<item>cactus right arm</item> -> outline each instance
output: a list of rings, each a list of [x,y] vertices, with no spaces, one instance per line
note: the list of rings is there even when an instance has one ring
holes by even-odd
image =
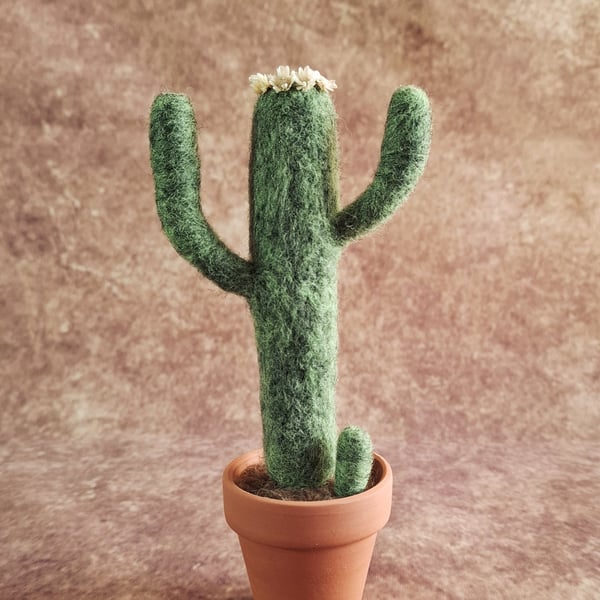
[[[338,243],[345,244],[363,235],[390,217],[405,200],[416,184],[424,168],[428,157],[431,133],[431,116],[429,102],[425,92],[412,86],[397,89],[393,95],[389,106],[379,165],[373,181],[357,199],[337,213],[332,220],[334,236]]]
[[[200,178],[200,166],[197,149],[196,123],[192,106],[188,98],[179,94],[165,93],[156,97],[152,106],[150,118],[150,144],[151,162],[155,183],[157,209],[164,232],[178,253],[225,291],[230,291],[248,298],[251,292],[253,279],[251,264],[231,251],[219,238],[204,217],[199,200]]]

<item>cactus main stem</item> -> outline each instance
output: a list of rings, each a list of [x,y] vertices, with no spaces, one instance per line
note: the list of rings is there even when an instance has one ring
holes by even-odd
[[[260,397],[263,422],[263,442],[267,467],[272,478],[283,487],[315,487],[324,484],[334,474],[337,431],[335,419],[335,396],[337,340],[337,264],[341,248],[333,240],[330,221],[337,208],[337,180],[335,115],[331,101],[326,94],[314,91],[277,94],[271,91],[260,98],[255,110],[250,171],[250,252],[255,271],[253,291],[249,303],[255,324],[261,383]]]

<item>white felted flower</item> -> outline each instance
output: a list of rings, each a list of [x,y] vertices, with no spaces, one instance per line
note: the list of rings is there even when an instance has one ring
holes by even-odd
[[[277,69],[275,74],[272,79],[274,92],[281,92],[290,90],[297,80],[297,76],[295,71],[291,70],[289,66],[279,66]]]
[[[323,77],[318,70],[313,70],[309,66],[299,67],[297,71],[291,70],[289,66],[279,66],[274,75],[257,73],[249,77],[250,84],[254,92],[260,95],[271,89],[278,93],[293,90],[307,91],[315,87],[323,91],[330,92],[334,91],[337,87],[336,82]]]
[[[253,91],[259,95],[267,91],[271,85],[271,79],[268,75],[260,73],[255,74],[250,76],[249,81]]]
[[[328,92],[332,92],[338,87],[334,80],[330,80],[321,75],[317,70],[318,76],[316,80],[316,86],[323,90]]]
[[[317,72],[313,70],[308,66],[303,67],[299,67],[297,73],[297,77],[296,88],[305,91],[310,89],[315,86]]]

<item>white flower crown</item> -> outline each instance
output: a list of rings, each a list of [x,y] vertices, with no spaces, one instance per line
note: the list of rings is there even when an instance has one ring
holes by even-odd
[[[324,91],[331,92],[337,88],[335,81],[327,79],[321,75],[319,71],[311,69],[309,66],[299,67],[298,70],[291,70],[289,66],[279,66],[274,75],[268,74],[257,73],[249,77],[250,86],[258,95],[262,94],[271,89],[278,93],[294,89],[299,90],[306,91],[314,87]]]

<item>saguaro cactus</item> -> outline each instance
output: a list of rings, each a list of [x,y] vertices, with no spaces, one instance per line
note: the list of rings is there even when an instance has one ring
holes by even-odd
[[[393,94],[389,107],[379,162],[373,181],[356,200],[341,210],[338,206],[338,173],[336,115],[329,93],[335,85],[307,67],[296,72],[280,67],[275,76],[258,75],[250,79],[259,95],[254,111],[250,163],[250,260],[245,260],[229,250],[206,221],[199,202],[200,174],[194,113],[188,97],[169,93],[158,95],[151,108],[150,131],[151,161],[155,180],[157,208],[165,234],[180,254],[223,289],[245,297],[254,320],[258,352],[265,461],[270,476],[283,488],[316,487],[335,476],[336,495],[349,495],[363,490],[367,482],[371,461],[371,443],[367,434],[356,428],[346,428],[337,440],[335,401],[337,342],[337,264],[342,248],[392,215],[416,184],[427,159],[430,137],[430,110],[425,92],[413,87],[400,88]]]

